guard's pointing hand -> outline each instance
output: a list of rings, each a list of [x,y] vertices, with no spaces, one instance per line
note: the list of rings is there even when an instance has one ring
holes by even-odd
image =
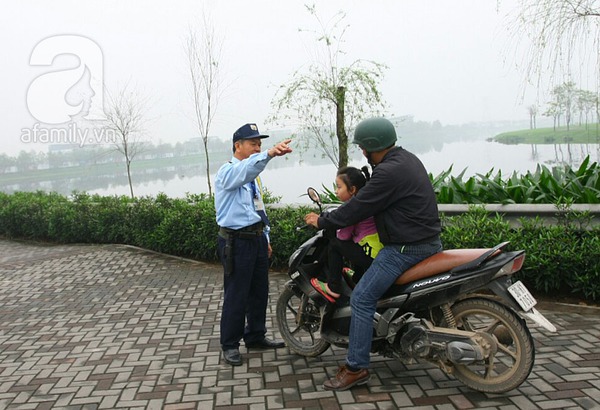
[[[292,150],[289,146],[288,144],[290,144],[292,140],[291,139],[287,139],[278,143],[273,147],[268,150],[267,152],[270,157],[281,156],[285,155],[292,152]]]

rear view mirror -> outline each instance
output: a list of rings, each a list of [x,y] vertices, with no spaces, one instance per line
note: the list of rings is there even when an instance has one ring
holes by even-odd
[[[322,211],[322,203],[320,197],[320,196],[316,190],[310,186],[307,190],[307,194],[312,201],[319,206],[319,209],[321,213]]]
[[[318,204],[322,203],[321,202],[320,197],[315,188],[309,187],[307,191],[307,193],[310,199],[314,202]]]

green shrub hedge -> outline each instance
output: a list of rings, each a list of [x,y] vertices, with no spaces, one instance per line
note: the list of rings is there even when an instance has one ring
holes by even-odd
[[[571,296],[575,296],[592,301],[600,301],[600,227],[590,228],[582,221],[586,217],[574,212],[568,214],[558,225],[545,226],[539,218],[520,218],[520,228],[512,228],[509,223],[497,214],[493,217],[489,217],[487,211],[481,206],[472,206],[466,214],[450,217],[442,217],[443,224],[442,241],[445,249],[484,247],[491,247],[504,241],[510,241],[509,250],[526,250],[525,263],[518,277],[539,294]]]
[[[216,224],[213,200],[203,195],[189,195],[185,198],[174,199],[162,194],[152,197],[131,198],[124,196],[102,196],[77,193],[68,198],[57,194],[38,191],[33,193],[20,192],[13,194],[0,193],[0,235],[5,237],[66,243],[120,243],[133,245],[160,252],[212,262],[216,262]],[[446,249],[461,248],[490,247],[504,241],[511,241],[510,250],[523,249],[528,253],[520,277],[535,293],[556,294],[572,294],[593,301],[600,300],[600,228],[586,229],[578,218],[567,218],[558,226],[544,226],[538,219],[522,219],[520,228],[512,228],[501,216],[489,217],[482,207],[472,206],[468,212],[460,216],[442,217],[443,225],[442,240]],[[307,207],[283,207],[270,209],[269,213],[272,224],[273,268],[284,269],[287,265],[289,255],[314,232],[310,229],[297,231],[296,227],[303,224],[303,216],[313,208]]]
[[[569,165],[559,165],[549,168],[544,165],[538,164],[535,171],[529,171],[521,175],[515,171],[511,174],[505,175],[500,171],[491,170],[484,174],[466,177],[466,168],[454,177],[453,166],[437,175],[429,174],[429,178],[433,186],[438,204],[554,204],[558,203],[583,204],[600,204],[600,164],[592,162],[588,155],[578,168],[574,169]],[[322,201],[326,203],[341,203],[335,194],[335,186],[323,186]]]

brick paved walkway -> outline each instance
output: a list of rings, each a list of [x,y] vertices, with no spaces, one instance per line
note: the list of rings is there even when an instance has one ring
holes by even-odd
[[[46,245],[0,240],[0,408],[21,409],[73,408],[232,409],[439,409],[600,409],[600,315],[553,309],[544,313],[559,329],[558,336],[533,328],[537,349],[535,366],[528,380],[518,389],[502,395],[488,395],[471,391],[429,364],[405,366],[394,360],[374,357],[372,377],[367,386],[340,393],[326,392],[321,387],[324,380],[333,375],[345,356],[342,349],[330,349],[318,358],[308,359],[292,354],[286,349],[249,353],[242,347],[245,364],[236,368],[221,363],[218,326],[222,288],[219,266],[178,259],[129,247],[113,245]],[[287,278],[279,272],[271,274],[271,302],[268,314],[270,335],[279,338],[273,319],[277,293]]]

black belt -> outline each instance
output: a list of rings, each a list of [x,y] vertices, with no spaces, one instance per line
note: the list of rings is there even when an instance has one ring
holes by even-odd
[[[264,223],[261,221],[252,225],[236,230],[228,228],[222,227],[219,228],[219,236],[225,239],[229,237],[237,237],[243,239],[251,239],[263,235]]]

